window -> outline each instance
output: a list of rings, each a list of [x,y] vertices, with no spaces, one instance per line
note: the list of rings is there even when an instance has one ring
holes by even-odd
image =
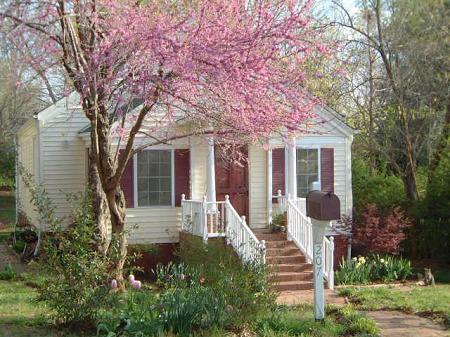
[[[138,206],[168,206],[172,205],[172,150],[148,150],[137,153],[137,202]]]
[[[319,181],[319,153],[318,149],[297,149],[297,191],[298,197],[305,198],[309,191],[310,191],[312,182]]]

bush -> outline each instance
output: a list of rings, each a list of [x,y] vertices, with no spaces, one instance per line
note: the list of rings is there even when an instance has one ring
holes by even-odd
[[[350,262],[342,261],[339,268],[335,273],[335,283],[346,285],[353,284],[367,284],[378,281],[384,282],[403,281],[412,275],[412,269],[410,261],[402,258],[387,255],[381,256],[377,254],[375,255],[371,255],[366,258],[362,256],[353,258]]]
[[[218,295],[223,295],[228,306],[229,320],[230,323],[239,325],[249,321],[260,311],[271,307],[275,304],[276,295],[272,290],[270,286],[270,271],[263,265],[257,265],[252,263],[244,264],[242,262],[230,246],[226,246],[220,242],[210,242],[206,245],[200,240],[196,238],[185,239],[184,242],[180,247],[179,257],[190,268],[194,269],[202,278],[207,286],[213,288]]]
[[[53,316],[58,322],[67,323],[88,323],[94,320],[98,311],[104,307],[108,301],[109,290],[108,285],[108,274],[109,260],[95,250],[96,240],[91,208],[92,203],[88,194],[70,197],[75,206],[72,212],[72,226],[64,231],[59,227],[55,227],[44,242],[44,255],[42,261],[42,266],[47,277],[42,286],[38,290],[39,294],[38,299],[46,303],[53,311]]]
[[[390,175],[381,171],[370,172],[368,167],[364,159],[359,158],[352,161],[352,182],[354,201],[354,205],[356,213],[356,218],[358,218],[363,211],[367,204],[376,204],[381,211],[384,212],[397,206],[400,206],[404,204],[406,200],[402,179],[394,175]]]
[[[400,250],[400,244],[405,240],[406,236],[404,230],[412,225],[411,221],[398,206],[385,215],[380,212],[375,204],[369,204],[362,215],[359,223],[353,228],[354,236],[354,243],[361,252],[365,254],[370,253],[395,254],[399,254]]]
[[[4,267],[3,271],[0,271],[0,280],[12,280],[16,278],[16,273],[13,269],[10,264],[9,264]]]

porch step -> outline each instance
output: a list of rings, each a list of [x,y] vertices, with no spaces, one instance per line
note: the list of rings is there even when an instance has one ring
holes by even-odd
[[[298,273],[296,272],[301,272],[312,271],[313,268],[311,264],[305,263],[302,263],[298,264],[279,264],[271,266],[276,273],[293,272]]]
[[[259,241],[264,240],[266,241],[266,243],[275,241],[276,242],[287,241],[286,236],[286,234],[282,233],[272,233],[256,232],[255,234]]]
[[[272,279],[277,290],[282,291],[308,290],[313,288],[313,269],[311,264],[307,263],[305,257],[298,248],[292,241],[288,241],[286,233],[277,232],[273,233],[267,230],[256,230],[255,235],[260,240],[265,240],[266,246],[266,263],[273,273]]]
[[[293,264],[297,263],[297,264],[301,263],[305,263],[306,261],[305,256],[301,255],[299,251],[297,251],[296,255],[286,256],[282,256],[278,255],[274,256],[267,256],[266,259],[267,264],[271,265],[284,264]]]
[[[266,249],[266,253],[268,257],[271,256],[288,256],[297,255],[299,251],[298,248],[286,245],[286,246],[283,247],[269,248]]]
[[[279,282],[277,285],[277,290],[280,291],[286,291],[305,290],[310,290],[314,288],[313,283],[312,281],[301,281],[295,280],[297,281],[293,281]]]
[[[274,276],[275,281],[279,283],[286,282],[303,280],[306,281],[312,281],[313,279],[313,275],[312,271],[307,271],[305,272],[280,272],[275,275]]]
[[[267,249],[278,248],[282,248],[286,247],[298,249],[293,242],[285,240],[286,241],[266,241],[266,247]]]

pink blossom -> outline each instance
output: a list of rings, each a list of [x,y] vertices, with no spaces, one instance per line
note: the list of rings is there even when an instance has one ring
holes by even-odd
[[[113,289],[117,289],[118,287],[118,283],[116,279],[112,279],[114,280],[111,280],[111,288]]]
[[[133,288],[137,289],[141,289],[141,281],[136,280],[133,282],[132,283]]]
[[[135,276],[132,274],[130,274],[128,278],[130,283],[132,284],[135,280]]]

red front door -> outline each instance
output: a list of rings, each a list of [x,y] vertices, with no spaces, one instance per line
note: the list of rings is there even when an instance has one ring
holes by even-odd
[[[221,152],[220,147],[216,147],[215,152],[215,167],[217,200],[220,201],[225,199],[225,195],[229,195],[231,203],[240,216],[246,215],[248,224],[249,204],[248,181],[248,165],[246,161],[240,165],[233,162],[230,162],[225,159],[225,155]],[[247,158],[247,148],[243,147],[242,151]]]

